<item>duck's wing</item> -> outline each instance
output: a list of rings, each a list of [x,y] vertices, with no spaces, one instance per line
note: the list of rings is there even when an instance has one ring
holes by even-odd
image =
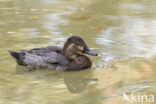
[[[19,51],[25,52],[38,55],[41,55],[45,53],[56,52],[61,54],[62,52],[62,47],[54,46],[47,46],[49,47],[35,48],[34,48],[30,50],[20,49]]]
[[[61,54],[56,52],[52,52],[45,54],[43,57],[44,62],[52,64],[57,64],[65,66],[66,65],[69,63],[68,59]]]
[[[36,57],[36,56],[41,60],[43,61],[41,62],[44,62],[48,64],[52,64],[67,65],[69,63],[68,59],[62,55],[62,49],[61,47],[53,46],[47,46],[49,47],[40,48],[36,48],[29,50],[19,50],[28,54],[24,56],[27,57],[29,55],[30,57],[30,54]],[[31,58],[31,63],[34,59]]]

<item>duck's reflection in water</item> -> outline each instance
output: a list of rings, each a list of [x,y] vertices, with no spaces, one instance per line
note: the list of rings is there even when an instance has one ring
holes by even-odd
[[[83,92],[90,83],[94,83],[97,82],[97,79],[92,77],[92,73],[93,71],[89,69],[87,70],[80,71],[68,72],[61,72],[49,70],[45,69],[47,70],[28,70],[28,69],[18,65],[17,64],[16,69],[12,75],[12,77],[16,75],[25,75],[35,78],[35,80],[40,79],[48,81],[59,81],[63,79],[64,83],[66,86],[69,92],[74,93],[78,93]]]
[[[96,78],[90,78],[92,77],[87,75],[91,74],[91,71],[89,70],[84,70],[86,71],[73,72],[69,73],[65,73],[63,76],[64,82],[68,89],[71,93],[78,93],[84,91],[88,84],[94,82],[98,81],[97,80]]]

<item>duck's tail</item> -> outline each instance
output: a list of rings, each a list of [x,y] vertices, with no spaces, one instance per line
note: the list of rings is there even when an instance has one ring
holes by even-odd
[[[11,56],[17,60],[20,60],[20,53],[18,52],[16,52],[8,50]]]
[[[25,64],[23,60],[24,60],[24,55],[26,55],[22,52],[16,52],[8,50],[11,56],[15,59],[16,59],[17,64],[22,65],[26,66],[25,65]]]

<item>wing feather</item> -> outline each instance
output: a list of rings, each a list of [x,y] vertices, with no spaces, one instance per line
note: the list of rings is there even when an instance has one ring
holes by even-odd
[[[63,65],[63,66],[68,64],[69,62],[67,58],[62,55],[62,49],[61,47],[51,46],[47,46],[49,47],[39,48],[35,48],[31,50],[19,50],[25,52],[26,54],[25,56],[27,60],[24,60],[28,62],[25,62],[31,64],[35,64],[35,66],[40,66],[42,63],[43,65],[46,64],[44,65],[49,64],[54,64]]]

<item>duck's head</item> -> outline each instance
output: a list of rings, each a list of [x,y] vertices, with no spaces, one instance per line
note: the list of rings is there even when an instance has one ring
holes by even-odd
[[[90,50],[82,38],[78,36],[72,36],[68,38],[64,45],[63,50],[63,55],[69,59],[73,59],[77,56],[84,54],[88,54],[93,56],[97,56],[98,54]]]

